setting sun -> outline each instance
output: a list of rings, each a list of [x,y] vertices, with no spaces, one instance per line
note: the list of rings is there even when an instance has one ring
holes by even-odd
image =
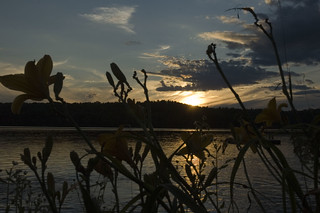
[[[188,96],[181,100],[181,102],[189,105],[196,106],[201,105],[203,102],[202,97],[198,94],[195,94]]]

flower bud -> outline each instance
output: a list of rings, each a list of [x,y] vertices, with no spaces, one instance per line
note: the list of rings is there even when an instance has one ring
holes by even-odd
[[[110,85],[113,87],[115,87],[114,81],[110,73],[108,72],[106,72],[106,76]]]
[[[65,78],[61,72],[58,72],[55,77],[54,88],[55,97],[58,98],[63,86],[63,82],[64,78]]]
[[[110,64],[111,68],[111,69],[116,78],[121,82],[127,82],[127,81],[125,76],[117,65],[118,64],[112,63]]]

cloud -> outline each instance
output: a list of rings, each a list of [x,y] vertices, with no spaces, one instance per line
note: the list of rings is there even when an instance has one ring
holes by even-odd
[[[68,59],[61,61],[53,61],[53,66],[55,67],[64,65],[68,63]]]
[[[219,16],[217,17],[222,23],[229,24],[243,24],[243,21],[241,19],[233,17],[223,16]]]
[[[318,48],[320,45],[320,28],[316,26],[320,26],[320,5],[318,0],[307,0],[302,2],[297,0],[287,0],[281,5],[270,0],[265,2],[275,9],[272,14],[260,14],[256,11],[259,17],[268,18],[272,24],[273,33],[277,44],[282,62],[287,62],[296,65],[318,65],[320,62],[320,49]],[[252,22],[245,23],[244,21],[238,21],[234,18],[228,18],[224,16],[219,16],[218,18],[222,23],[239,25],[243,27],[243,31],[241,33],[237,32],[222,31],[208,32],[203,32],[197,35],[204,40],[210,40],[210,42],[220,41],[226,44],[229,49],[233,52],[236,50],[251,50],[245,52],[241,57],[251,58],[252,65],[258,65],[271,66],[276,65],[275,57],[271,42],[267,38],[258,28],[254,26],[253,19]],[[240,20],[243,17],[250,17],[249,13],[240,16]]]
[[[159,58],[159,59],[163,58],[167,58],[167,56],[163,55],[163,52],[171,48],[171,46],[169,45],[159,45],[159,47],[151,52],[149,52],[141,53],[143,54],[139,57],[142,58],[146,59],[153,58]]]
[[[216,69],[214,64],[207,60],[189,60],[172,57],[168,57],[162,60],[162,64],[169,65],[167,69],[161,70],[160,74],[165,76],[162,81],[160,81],[161,86],[157,88],[157,91],[197,91],[220,90],[227,87],[227,86]],[[220,64],[231,84],[235,86],[246,85],[252,85],[257,84],[261,81],[270,78],[278,77],[278,73],[269,71],[258,67],[247,66],[245,61],[222,61]]]
[[[214,40],[216,39],[221,40],[227,43],[229,43],[230,42],[239,44],[244,45],[248,43],[257,42],[258,40],[258,39],[257,35],[251,34],[246,34],[236,33],[228,31],[223,31],[225,32],[208,32],[200,33],[198,36],[203,39],[206,40]]]
[[[23,73],[24,71],[24,66],[19,66],[5,62],[0,62],[0,75],[14,74]]]
[[[134,26],[131,24],[129,22],[131,18],[133,13],[136,11],[136,7],[132,7],[124,6],[122,7],[103,7],[95,8],[93,12],[94,13],[82,14],[81,16],[86,18],[91,21],[104,24],[109,24],[116,25],[117,27],[122,29],[130,33],[135,33],[133,29]]]

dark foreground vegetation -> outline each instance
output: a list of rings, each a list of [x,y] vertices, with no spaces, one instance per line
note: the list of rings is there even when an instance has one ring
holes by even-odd
[[[61,72],[51,76],[54,61],[47,54],[37,62],[31,61],[27,62],[24,73],[0,76],[0,82],[9,89],[23,92],[14,99],[13,104],[1,104],[0,112],[1,125],[45,125],[66,126],[73,125],[87,145],[85,150],[70,149],[70,158],[75,170],[75,178],[72,183],[59,175],[64,173],[51,173],[47,163],[56,157],[52,152],[54,144],[53,138],[49,134],[42,149],[35,156],[29,148],[24,148],[21,160],[32,172],[37,183],[37,190],[32,184],[25,172],[17,168],[18,162],[13,161],[10,169],[0,170],[0,183],[6,190],[4,198],[0,198],[0,207],[4,206],[6,212],[44,212],[63,213],[63,204],[70,191],[76,190],[83,210],[87,212],[107,213],[112,212],[193,212],[197,213],[218,212],[257,212],[251,208],[254,203],[261,212],[320,212],[320,115],[318,110],[298,111],[294,104],[291,76],[285,75],[273,35],[272,26],[268,19],[260,20],[252,8],[234,8],[235,12],[243,11],[251,14],[255,20],[254,24],[270,41],[277,61],[282,90],[287,103],[277,103],[276,97],[271,99],[263,110],[251,110],[246,108],[244,103],[232,86],[220,65],[214,43],[207,46],[207,57],[215,64],[215,71],[219,73],[238,102],[240,109],[216,109],[192,107],[174,102],[150,102],[147,84],[148,76],[146,70],[135,71],[132,76],[136,84],[143,89],[146,103],[136,103],[130,96],[133,89],[116,63],[110,63],[112,73],[106,71],[106,77],[120,103],[69,104],[60,95],[63,85],[64,76]],[[197,120],[196,131],[181,133],[180,145],[174,148],[170,154],[165,152],[153,127],[176,127],[191,128]],[[264,129],[277,127],[288,136],[293,146],[293,151],[299,162],[291,166],[291,160],[279,147],[272,143]],[[223,162],[219,156],[228,152],[229,140],[219,141],[212,132],[205,131],[208,124],[214,128],[231,126],[232,137],[230,141],[236,144],[236,158],[232,157]],[[93,141],[85,135],[80,126],[120,126],[116,132],[99,134],[96,139],[100,146],[94,146]],[[265,182],[267,187],[276,186],[280,190],[272,191],[272,197],[268,195],[268,188],[259,189],[258,184],[264,181],[253,178],[249,167],[259,173],[263,167],[269,172],[263,175],[271,177],[276,183]],[[120,193],[125,187],[118,181],[125,181],[138,190],[127,200]],[[141,134],[122,131],[124,127],[120,125],[142,128]],[[221,173],[228,165],[232,166],[229,178],[222,178]],[[22,104],[29,99],[38,101],[47,100],[50,104]],[[246,191],[246,196],[242,196],[247,202],[237,199],[239,187]],[[279,208],[271,198],[275,196],[280,197]],[[49,87],[52,83],[55,98],[50,96]],[[254,154],[257,158],[251,163],[247,157]],[[114,199],[107,199],[104,194],[113,195]],[[242,171],[245,178],[237,178]],[[129,145],[128,140],[135,142]],[[33,194],[40,191],[40,195]]]
[[[242,110],[237,108],[219,108],[197,107],[171,101],[157,101],[151,103],[153,125],[157,128],[194,128],[194,122],[206,118],[205,120],[211,128],[229,128],[231,124],[238,125],[237,123],[242,116]],[[124,105],[120,103],[97,103],[75,103],[69,105],[70,112],[80,126],[89,127],[115,127],[120,125],[124,125],[128,127],[137,127],[139,126],[132,117],[127,115]],[[20,115],[15,115],[11,113],[11,103],[0,103],[0,126],[71,126],[71,124],[59,116],[55,116],[55,112],[51,110],[49,104],[45,103],[34,103],[24,104],[23,108]],[[313,119],[314,115],[319,114],[320,109],[314,110],[304,110],[299,112],[304,122],[309,122]],[[249,109],[248,112],[253,119],[262,109]],[[292,117],[291,113],[284,111],[286,117]]]

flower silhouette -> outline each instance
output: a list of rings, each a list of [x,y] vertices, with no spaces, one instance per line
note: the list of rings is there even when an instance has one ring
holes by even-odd
[[[107,133],[99,135],[97,139],[102,148],[102,153],[110,155],[121,161],[123,160],[127,162],[128,164],[132,165],[133,162],[130,153],[129,154],[128,144],[126,140],[125,136],[122,131],[122,130],[121,126],[117,131],[117,132],[113,134],[111,133]]]
[[[239,127],[234,127],[232,128],[232,132],[234,139],[237,144],[246,144],[253,140],[256,140],[257,138],[256,134],[255,134],[253,129],[248,122],[244,121],[242,121],[242,125]],[[256,144],[252,144],[250,147],[253,152],[255,153],[257,150]]]
[[[272,98],[269,102],[267,108],[266,108],[259,114],[257,116],[255,120],[256,123],[263,123],[263,121],[266,125],[268,127],[272,126],[273,123],[283,123],[283,119],[281,115],[281,110],[283,107],[287,107],[287,104],[285,103],[280,104],[277,108],[276,98]]]
[[[49,86],[55,82],[55,76],[50,76],[52,71],[53,65],[52,58],[48,55],[46,55],[42,58],[35,65],[35,61],[29,61],[25,66],[24,74],[15,74],[0,76],[0,82],[6,87],[12,90],[20,91],[25,94],[18,95],[14,100],[11,106],[11,109],[14,114],[19,114],[23,103],[29,99],[37,101],[40,101],[44,99],[50,99],[49,90]]]
[[[199,158],[202,159],[205,157],[203,152],[206,147],[210,144],[212,143],[213,137],[211,134],[206,134],[204,135],[199,132],[195,132],[191,134],[187,133],[183,133],[181,136],[182,140],[185,142],[186,146],[181,149],[177,154],[181,155],[192,154],[193,154]]]

